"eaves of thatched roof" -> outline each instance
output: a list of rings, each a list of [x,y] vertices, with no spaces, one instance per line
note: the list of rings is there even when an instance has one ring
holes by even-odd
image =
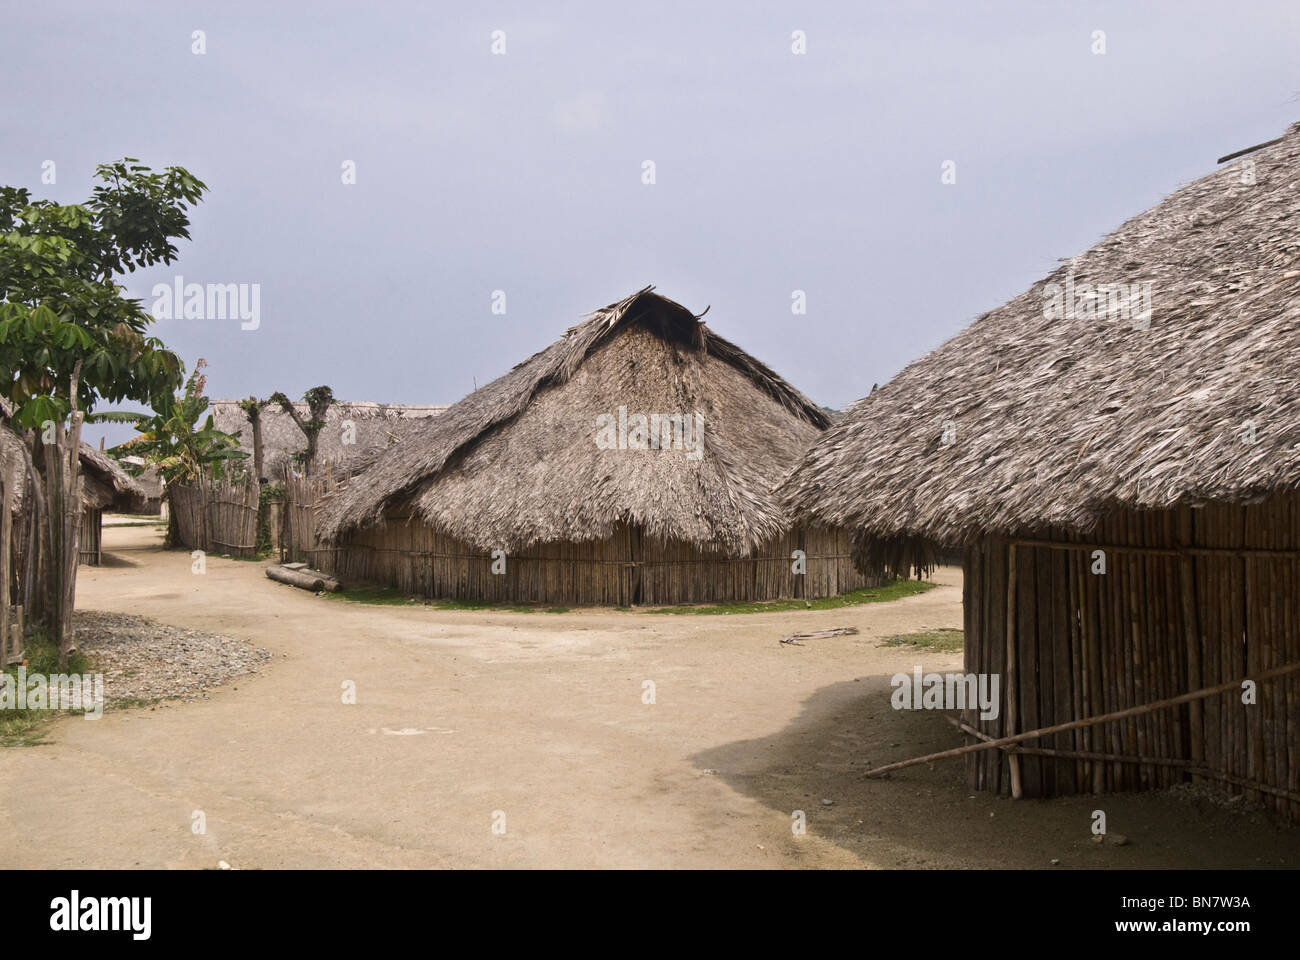
[[[427,420],[442,413],[447,405],[409,405],[366,402],[337,402],[328,409],[324,427],[318,437],[318,461],[346,474],[361,467],[380,451],[417,433]],[[278,479],[282,467],[292,464],[294,455],[306,447],[306,438],[290,416],[279,405],[265,406],[261,414],[263,449],[263,476],[273,480]],[[220,399],[211,402],[210,407],[216,429],[239,436],[240,449],[252,456],[253,450],[252,429],[246,414],[236,400]],[[304,421],[310,418],[307,404],[299,402],[293,405]]]
[[[111,508],[127,510],[138,506],[146,497],[145,491],[113,458],[83,442],[80,447],[79,456],[83,481],[83,500],[87,506],[98,509]],[[25,461],[17,438],[8,429],[0,431],[0,465],[3,465],[5,475],[24,477]],[[18,513],[26,488],[26,483],[18,483],[12,509]]]
[[[550,346],[455,404],[331,498],[324,508],[319,532],[329,541],[392,512],[418,517],[450,535],[480,547],[517,550],[539,542],[601,540],[622,523],[639,525],[648,533],[739,556],[791,525],[773,490],[817,433],[828,425],[826,414],[769,368],[708,329],[689,310],[647,288],[591,314]],[[674,450],[607,450],[597,445],[597,417],[614,414],[622,406],[630,413],[704,415],[704,454],[694,460]]]
[[[1060,527],[1088,531],[1102,515],[1119,508],[1160,509],[1212,501],[1244,503],[1300,484],[1300,129],[1298,123],[1279,141],[1189,184],[1122,226],[1021,296],[981,317],[954,338],[907,367],[819,439],[782,490],[785,502],[802,518],[855,528],[860,540],[964,543],[984,533]],[[1138,302],[1111,306],[1108,292],[1101,310],[1089,309],[1085,286],[1123,284]],[[1142,317],[1142,297],[1149,296],[1150,316]]]
[[[121,464],[106,454],[82,442],[80,449],[81,472],[84,479],[83,497],[87,504],[100,509],[113,508],[125,510],[137,507],[147,496],[143,487],[125,471]]]

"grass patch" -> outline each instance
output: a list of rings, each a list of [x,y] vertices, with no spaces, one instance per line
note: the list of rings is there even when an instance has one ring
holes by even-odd
[[[0,713],[0,747],[31,746],[45,742],[45,725],[58,717],[85,713],[82,709],[69,710],[31,709],[2,709]],[[65,668],[59,669],[58,649],[38,635],[30,640],[26,648],[26,676],[34,674],[86,674],[95,672],[91,661],[79,651],[72,652]],[[18,665],[13,665],[3,671],[12,677],[13,690],[17,691]]]
[[[963,650],[963,630],[945,628],[916,632],[897,636],[881,642],[883,646],[906,647],[941,652],[957,652]]]
[[[325,595],[329,599],[376,605],[404,606],[413,602],[407,595],[393,588],[361,586],[343,589]]]
[[[541,611],[541,606],[499,605],[487,601],[465,600],[429,600],[411,597],[396,588],[372,586],[358,586],[324,594],[329,599],[374,605],[395,606],[421,606],[443,610],[488,610],[500,612],[532,613]],[[549,608],[545,612],[568,612],[566,608]]]
[[[220,558],[238,561],[259,563],[264,562],[270,558],[273,550],[269,548],[257,552],[252,556],[246,557],[227,554],[218,554]]]
[[[879,587],[861,589],[840,595],[807,601],[799,599],[656,608],[644,611],[648,613],[679,615],[687,614],[718,615],[775,612],[794,610],[816,610],[835,609],[879,602],[887,602],[922,593],[934,588],[935,584],[922,581],[901,579],[892,581]]]

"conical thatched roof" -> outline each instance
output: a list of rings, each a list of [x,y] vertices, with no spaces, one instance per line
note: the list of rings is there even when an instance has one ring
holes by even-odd
[[[987,531],[1013,531],[1056,526],[1087,531],[1101,515],[1121,507],[1161,509],[1210,501],[1245,502],[1300,483],[1300,123],[1278,142],[1197,180],[1135,218],[1015,300],[980,317],[962,333],[908,367],[818,440],[782,492],[799,516],[859,530],[859,558],[884,555],[913,539],[961,543]],[[1149,284],[1149,320],[1105,309],[1093,318],[1083,301],[1061,312],[1068,277],[1078,295],[1081,284]]]
[[[366,464],[378,452],[420,432],[426,420],[443,412],[447,405],[410,405],[339,401],[327,410],[324,427],[318,437],[317,457],[320,464],[348,473]],[[306,438],[291,417],[275,403],[262,409],[263,473],[267,479],[277,479],[283,466],[293,464],[293,455],[306,448]],[[240,449],[253,456],[253,432],[246,413],[241,409],[237,400],[219,399],[210,403],[215,429],[238,436]],[[306,403],[297,402],[293,405],[304,421],[311,417]],[[350,424],[350,430],[345,435],[344,424]]]
[[[320,533],[330,541],[388,511],[409,512],[449,534],[484,549],[517,550],[538,542],[599,540],[609,537],[618,523],[640,524],[651,536],[670,538],[739,556],[789,528],[789,521],[772,490],[828,421],[824,413],[770,369],[710,330],[684,307],[646,289],[591,314],[558,341],[454,405],[348,485],[325,506]],[[703,454],[694,460],[682,450],[609,450],[597,445],[597,417],[617,416],[620,406],[629,414],[704,415]]]

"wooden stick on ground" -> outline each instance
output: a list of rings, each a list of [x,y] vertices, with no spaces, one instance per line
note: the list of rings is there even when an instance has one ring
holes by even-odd
[[[1300,802],[1300,793],[1251,781],[1205,767],[1198,766],[1196,762],[1171,758],[1155,758],[1128,756],[1105,753],[1025,747],[1015,745],[1006,748],[1007,752],[1015,752],[1030,755],[1064,758],[1095,759],[1128,764],[1153,764],[1169,767],[1182,768],[1194,777],[1214,779],[1235,785],[1253,788],[1272,795]],[[984,741],[992,741],[991,737],[953,717],[944,717],[952,724],[968,734]]]
[[[1295,672],[1300,670],[1300,662],[1295,662],[1211,687],[1170,698],[1093,717],[1081,719],[948,750],[886,765],[866,772],[863,777],[874,778],[895,770],[938,760],[1007,746],[1043,736],[1141,715],[1157,710],[1195,701],[1240,688],[1243,683],[1249,680],[1257,683]]]
[[[791,634],[779,641],[783,644],[802,645],[800,641],[810,639],[819,639],[847,635],[857,635],[860,631],[855,627],[843,627],[817,631]]]

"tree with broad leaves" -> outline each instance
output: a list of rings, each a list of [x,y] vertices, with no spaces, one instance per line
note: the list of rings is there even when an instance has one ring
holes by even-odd
[[[59,642],[64,660],[72,648],[71,615],[75,583],[77,535],[81,513],[75,446],[79,441],[81,417],[89,417],[99,402],[129,400],[152,405],[165,402],[180,384],[184,370],[179,358],[147,332],[153,319],[138,300],[128,297],[116,278],[144,266],[172,263],[179,254],[173,240],[188,239],[189,211],[208,188],[181,166],[155,172],[131,158],[96,167],[97,183],[85,204],[63,205],[33,198],[25,188],[0,186],[0,401],[0,427],[20,438],[26,475],[34,495],[31,545],[42,555],[32,565],[41,584],[30,620]]]
[[[202,372],[207,362],[200,358],[180,395],[173,395],[157,405],[154,414],[112,414],[111,420],[133,422],[140,432],[139,436],[121,445],[120,449],[138,456],[157,467],[160,475],[167,484],[185,483],[207,478],[221,479],[227,461],[247,459],[248,454],[239,449],[238,437],[216,429],[212,414],[207,412],[210,402],[204,394],[207,379]]]

